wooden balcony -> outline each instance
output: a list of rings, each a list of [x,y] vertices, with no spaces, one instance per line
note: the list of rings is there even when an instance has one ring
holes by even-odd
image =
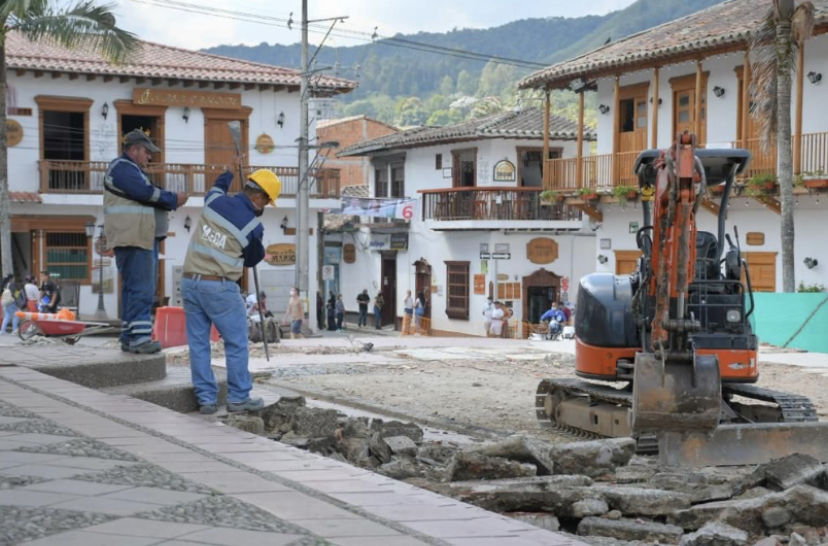
[[[821,133],[809,133],[801,135],[801,152],[798,159],[794,157],[795,174],[823,172],[828,172],[828,132]],[[747,180],[757,175],[776,174],[777,156],[776,146],[764,147],[760,139],[752,139],[747,141],[735,141],[731,144],[735,147],[743,147],[751,151],[752,157],[748,170],[743,174],[743,178]],[[794,147],[796,140],[794,136]]]
[[[108,166],[107,162],[62,161],[40,160],[39,164],[40,178],[40,193],[53,194],[98,194],[102,192],[105,172]],[[203,196],[210,188],[215,180],[226,168],[222,165],[157,163],[150,164],[146,171],[153,183],[170,191],[187,193],[192,196]],[[311,172],[310,195],[314,198],[329,198],[338,199],[340,195],[339,169],[319,169]],[[282,183],[281,197],[293,197],[297,196],[298,180],[298,169],[293,167],[246,166],[245,175],[261,168],[267,168],[276,173]],[[231,192],[239,192],[243,184],[236,176],[230,189]]]
[[[430,190],[424,190],[420,192],[423,196],[423,219],[438,221],[567,221],[580,219],[580,212],[561,203],[545,203],[540,198],[541,188],[478,187]]]
[[[609,190],[617,186],[637,186],[637,180],[633,172],[634,163],[641,151],[606,154],[581,157],[581,166],[579,171],[577,158],[557,159],[547,160],[544,175],[544,188],[560,191],[575,191],[581,188],[592,188],[598,190]]]

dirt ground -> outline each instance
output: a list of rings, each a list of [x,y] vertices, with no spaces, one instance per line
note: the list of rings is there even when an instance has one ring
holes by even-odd
[[[358,373],[339,373],[335,367],[323,375],[315,374],[274,379],[275,384],[322,393],[326,397],[341,401],[350,400],[388,408],[411,417],[453,422],[459,425],[485,428],[508,433],[525,431],[554,440],[571,437],[543,431],[538,427],[534,412],[534,394],[539,380],[548,377],[573,377],[574,358],[569,354],[526,355],[527,360],[449,360],[427,359],[420,360],[393,353],[401,358],[399,365],[365,367]],[[800,367],[775,364],[763,364],[759,386],[808,396],[817,406],[821,420],[828,418],[828,370],[810,370]]]

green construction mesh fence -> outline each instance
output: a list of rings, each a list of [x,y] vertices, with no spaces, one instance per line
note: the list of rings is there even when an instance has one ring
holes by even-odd
[[[754,329],[761,342],[781,347],[785,346],[815,352],[828,353],[828,293],[756,293],[754,296],[756,308],[750,319]]]

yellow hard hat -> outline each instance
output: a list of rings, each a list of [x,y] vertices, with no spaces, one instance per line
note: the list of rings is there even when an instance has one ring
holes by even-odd
[[[265,191],[270,198],[270,204],[275,206],[275,202],[280,194],[282,185],[281,182],[277,176],[273,171],[266,169],[258,169],[249,175],[249,179]]]

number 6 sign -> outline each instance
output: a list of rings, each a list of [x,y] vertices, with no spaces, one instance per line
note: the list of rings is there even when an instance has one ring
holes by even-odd
[[[402,208],[402,217],[407,220],[413,219],[414,214],[414,207],[412,203],[406,203]]]

